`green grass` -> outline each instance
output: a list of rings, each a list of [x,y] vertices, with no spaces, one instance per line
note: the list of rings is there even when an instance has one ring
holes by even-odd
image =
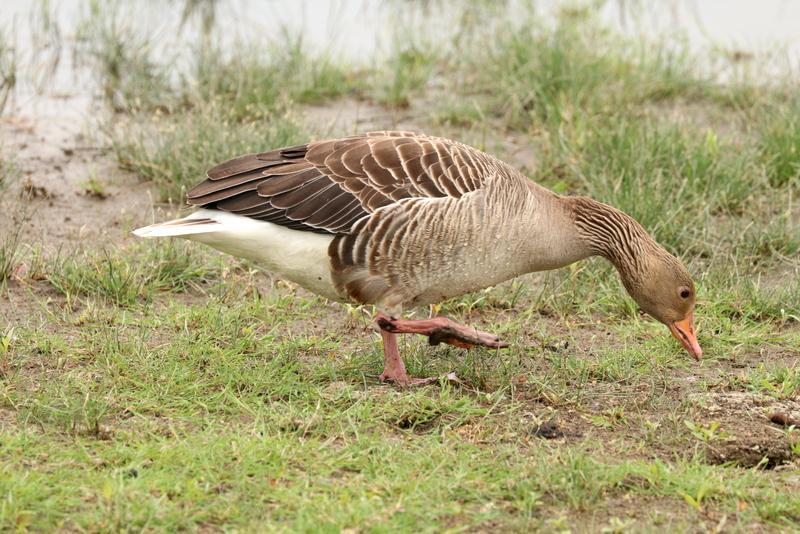
[[[791,475],[706,465],[699,459],[608,458],[608,450],[590,436],[605,429],[610,419],[627,440],[645,439],[633,402],[626,395],[646,384],[656,385],[648,402],[650,417],[666,418],[657,407],[670,404],[652,378],[684,366],[682,358],[666,357],[673,349],[659,346],[660,361],[653,361],[646,350],[610,351],[590,357],[539,354],[518,363],[522,348],[490,357],[482,372],[501,376],[501,364],[515,369],[507,384],[492,382],[478,390],[447,385],[406,391],[375,385],[381,357],[363,334],[349,340],[334,331],[320,337],[307,326],[331,312],[316,299],[299,298],[284,288],[265,295],[209,297],[189,307],[163,299],[139,302],[122,315],[110,304],[82,314],[79,331],[73,329],[75,318],[51,302],[50,334],[22,326],[13,332],[1,401],[9,412],[2,449],[6,471],[0,520],[6,525],[33,528],[198,528],[341,529],[367,525],[372,529],[416,530],[432,523],[506,528],[544,528],[553,521],[576,525],[561,513],[579,516],[626,495],[632,503],[658,502],[642,522],[702,521],[705,513],[726,514],[742,525],[761,522],[788,526],[799,517],[797,495],[778,489]],[[529,398],[550,399],[536,409],[543,416],[571,406],[592,421],[579,442],[546,442],[533,437]],[[434,366],[446,368],[461,358],[458,350]],[[594,412],[599,397],[603,406],[628,406],[626,410]],[[614,515],[588,520],[598,528],[610,523]],[[367,351],[370,360],[352,364],[351,355]],[[59,380],[39,380],[52,374]]]
[[[18,265],[18,261],[20,257],[20,249],[21,245],[20,230],[7,232],[0,239],[0,284],[4,285],[11,277]]]
[[[100,123],[116,162],[175,205],[210,166],[236,155],[298,143],[316,135],[303,122],[303,112],[363,98],[383,108],[375,117],[358,117],[381,128],[413,128],[469,141],[525,168],[532,178],[561,193],[587,194],[629,212],[689,266],[698,287],[697,328],[706,355],[699,364],[689,359],[663,326],[640,314],[610,265],[598,259],[516,280],[442,303],[437,312],[502,336],[509,349],[464,351],[404,335],[399,347],[412,376],[440,376],[454,369],[462,381],[406,390],[380,384],[381,339],[369,329],[368,308],[334,304],[188,241],[125,240],[56,247],[48,242],[0,247],[0,278],[23,262],[30,268],[5,282],[0,302],[0,530],[453,531],[798,530],[800,503],[796,489],[800,451],[797,431],[771,424],[766,416],[775,411],[798,415],[800,324],[798,181],[798,108],[795,80],[766,85],[743,78],[723,87],[713,80],[719,57],[691,55],[680,42],[645,43],[620,37],[601,25],[588,7],[564,8],[552,27],[524,10],[513,20],[494,4],[469,4],[452,19],[460,30],[442,43],[424,26],[365,67],[315,53],[291,33],[240,40],[233,55],[218,46],[221,3],[185,2],[183,29],[203,28],[184,51],[189,58],[158,56],[156,37],[130,20],[126,3],[93,2],[80,28],[78,53],[91,64],[108,113]],[[330,134],[353,133],[358,121]],[[103,183],[90,180],[86,187],[102,192]],[[19,236],[9,224],[0,236]]]
[[[230,119],[246,122],[273,109],[284,108],[290,103],[315,103],[356,91],[361,87],[361,76],[326,56],[309,52],[301,36],[292,35],[285,29],[264,39],[253,39],[235,44],[236,55],[224,53],[211,34],[204,31],[197,41],[181,41],[182,52],[165,49],[158,35],[137,23],[134,6],[116,2],[91,2],[89,11],[79,25],[78,42],[78,57],[90,64],[106,101],[115,112],[155,111],[172,112],[203,107],[211,100],[224,100]],[[198,8],[188,2],[184,14],[184,24]]]
[[[17,84],[18,78],[18,63],[15,45],[4,29],[0,27],[0,116],[4,110],[12,93]]]
[[[754,391],[781,398],[790,399],[795,398],[800,391],[800,370],[796,365],[790,366],[774,366],[768,367],[761,365],[742,379],[746,386]]]
[[[692,462],[669,465],[659,462],[634,461],[612,464],[596,461],[580,451],[536,452],[521,457],[506,446],[493,451],[460,442],[457,438],[427,438],[414,445],[401,438],[395,443],[385,443],[366,435],[338,444],[313,436],[299,442],[293,437],[255,429],[221,433],[211,428],[192,437],[157,437],[147,444],[116,445],[79,440],[97,451],[91,459],[71,448],[49,455],[46,437],[11,435],[4,445],[10,451],[24,448],[37,466],[54,466],[47,474],[23,478],[12,471],[3,490],[16,498],[5,510],[11,524],[39,529],[56,527],[97,529],[198,527],[215,529],[225,524],[247,529],[336,530],[358,527],[374,530],[415,530],[426,524],[446,524],[471,515],[473,527],[493,525],[501,516],[514,518],[505,528],[543,527],[553,520],[546,515],[547,504],[557,502],[574,513],[583,512],[604,499],[628,494],[644,502],[655,496],[667,501],[691,503],[686,523],[701,518],[705,509],[720,508],[737,520],[760,516],[786,526],[780,518],[797,512],[797,497],[779,493],[755,471],[730,476],[725,470]],[[88,500],[93,510],[81,515],[61,516],[58,509],[81,509]],[[35,516],[25,513],[26,506],[47,503],[46,513]],[[64,493],[62,488],[77,485],[85,491],[81,500]],[[748,513],[736,513],[740,502],[754,509]],[[275,519],[264,524],[262,512],[269,510]],[[11,465],[20,465],[22,458],[12,454]],[[496,505],[486,507],[487,497]]]
[[[153,182],[162,200],[182,201],[185,190],[203,180],[208,169],[236,154],[252,153],[301,142],[307,138],[303,127],[291,112],[264,112],[254,108],[245,120],[232,117],[223,97],[217,97],[201,107],[173,115],[136,115],[130,127],[122,132],[110,132],[112,147],[119,164],[142,178]]]
[[[171,106],[170,89],[171,78],[169,66],[166,62],[159,62],[154,59],[154,51],[157,47],[157,38],[135,24],[136,20],[132,10],[126,8],[122,2],[100,0],[87,2],[88,11],[78,23],[76,35],[76,60],[89,66],[95,74],[99,90],[113,111],[118,112],[142,109],[163,109]]]
[[[561,124],[583,119],[582,115],[608,115],[627,111],[645,102],[655,102],[682,96],[699,97],[713,90],[712,83],[695,68],[694,59],[678,43],[672,42],[667,45],[623,39],[600,24],[588,8],[574,12],[562,12],[554,26],[544,23],[535,12],[511,15],[515,19],[502,19],[487,25],[489,30],[483,33],[477,32],[472,40],[459,40],[457,55],[460,65],[456,76],[448,79],[448,83],[466,100],[474,99],[483,108],[500,117],[506,127],[523,131],[533,131],[543,125],[550,129],[557,129]]]
[[[24,225],[27,221],[27,211],[25,207],[13,202],[10,197],[11,187],[18,179],[18,171],[12,161],[8,160],[4,154],[0,151],[0,209],[3,209],[10,224],[0,232],[0,286],[4,286],[17,268],[22,246],[21,233]],[[4,149],[0,145],[0,150]]]
[[[151,299],[154,292],[163,291],[184,291],[192,285],[203,284],[216,279],[220,267],[214,268],[207,255],[199,254],[185,243],[176,241],[143,241],[132,247],[81,253],[63,253],[54,259],[47,268],[46,280],[69,301],[76,297],[96,297],[118,306],[129,306],[141,301]]]
[[[762,110],[763,115],[759,127],[759,151],[771,184],[776,187],[792,184],[796,185],[800,183],[800,101],[795,100],[786,105],[778,105]]]
[[[406,108],[410,106],[412,97],[421,93],[428,84],[433,75],[439,59],[436,46],[431,43],[415,43],[412,37],[401,37],[397,36],[393,49],[385,63],[374,73],[374,100],[391,108]]]
[[[559,140],[560,156],[554,164],[575,186],[569,188],[608,203],[630,214],[651,231],[662,244],[691,254],[693,245],[703,246],[703,233],[714,217],[742,211],[747,202],[765,183],[758,178],[763,175],[753,163],[754,156],[741,147],[719,140],[712,131],[695,132],[684,126],[658,124],[655,120],[618,117],[603,122],[573,129]]]
[[[313,104],[355,92],[359,86],[360,75],[347,69],[330,58],[323,55],[315,55],[307,50],[301,37],[295,37],[285,32],[273,42],[257,43],[244,43],[237,47],[237,54],[232,57],[213,47],[198,50],[191,69],[182,80],[181,100],[190,105],[214,99],[223,99],[231,109],[232,117],[247,121],[254,110],[267,110],[283,107],[288,103]]]

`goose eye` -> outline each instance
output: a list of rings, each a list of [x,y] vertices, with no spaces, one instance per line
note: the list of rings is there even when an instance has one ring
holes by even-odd
[[[679,291],[681,298],[686,299],[690,297],[691,295],[691,291],[690,289],[686,287],[682,287]]]

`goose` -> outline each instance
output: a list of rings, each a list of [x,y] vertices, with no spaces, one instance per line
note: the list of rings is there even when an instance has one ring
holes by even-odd
[[[245,258],[321,296],[338,301],[376,306],[374,320],[383,342],[384,368],[379,380],[403,385],[430,383],[437,378],[410,378],[398,350],[397,334],[427,335],[431,344],[445,343],[463,348],[508,346],[495,335],[461,325],[445,317],[412,320],[402,318],[403,309],[431,304],[494,285],[526,273],[560,268],[592,256],[601,256],[614,265],[628,293],[642,310],[665,325],[691,356],[699,360],[702,354],[694,329],[695,287],[688,271],[680,261],[658,244],[636,220],[618,209],[584,196],[561,196],[539,185],[501,160],[460,142],[407,131],[379,131],[239,156],[209,169],[206,179],[188,192],[186,201],[197,210],[185,217],[140,228],[133,233],[146,238],[175,236],[200,242],[232,255]]]

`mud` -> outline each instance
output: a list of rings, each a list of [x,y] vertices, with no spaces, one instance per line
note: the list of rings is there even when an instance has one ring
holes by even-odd
[[[90,243],[94,246],[127,238],[130,229],[152,219],[153,204],[148,185],[135,177],[118,169],[99,132],[92,130],[92,114],[99,111],[88,108],[77,111],[70,107],[70,99],[58,100],[68,112],[60,113],[50,105],[45,111],[12,109],[0,118],[0,148],[3,158],[12,166],[10,187],[3,194],[0,216],[0,234],[21,225],[21,242],[30,247],[40,247],[47,252],[69,249],[81,243]]]
[[[792,419],[800,418],[800,402],[796,399],[779,399],[754,393],[732,391],[690,396],[690,402],[697,407],[697,421],[709,428],[713,425],[719,427],[712,432],[706,444],[705,451],[707,461],[713,464],[731,463],[743,467],[760,467],[769,469],[790,463],[794,457],[792,447],[800,441],[800,435],[772,422],[771,415],[778,412]]]

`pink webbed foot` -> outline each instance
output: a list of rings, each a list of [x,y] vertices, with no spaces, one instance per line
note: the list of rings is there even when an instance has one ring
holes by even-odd
[[[388,374],[384,371],[378,378],[383,382],[390,382],[402,387],[417,386],[423,386],[437,383],[442,380],[453,382],[460,382],[455,372],[451,372],[444,375],[424,378],[420,378],[410,377],[406,374],[400,377]]]
[[[477,346],[497,349],[508,347],[507,343],[501,342],[498,336],[461,325],[445,317],[438,317],[429,319],[415,320],[394,319],[380,312],[376,317],[376,321],[381,330],[392,334],[410,333],[428,336],[430,345],[437,345],[443,342],[461,348],[467,349]]]

